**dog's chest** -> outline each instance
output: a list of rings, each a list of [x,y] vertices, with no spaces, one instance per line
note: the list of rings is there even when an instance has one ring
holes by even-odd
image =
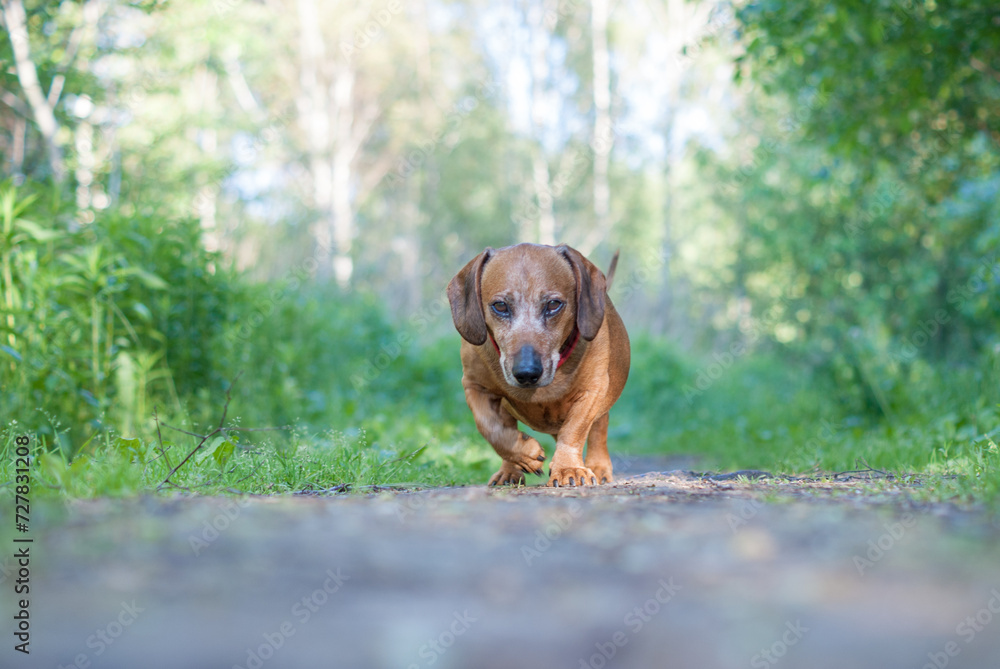
[[[566,418],[566,407],[556,403],[521,403],[505,398],[501,401],[503,408],[520,422],[537,431],[552,435],[556,435],[563,425]]]

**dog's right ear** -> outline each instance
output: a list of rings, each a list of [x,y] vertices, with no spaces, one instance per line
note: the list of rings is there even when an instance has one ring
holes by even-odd
[[[462,338],[474,345],[481,345],[486,341],[487,332],[481,297],[481,278],[484,265],[494,253],[494,249],[488,247],[484,251],[462,268],[450,282],[447,288],[447,293],[455,326]]]
[[[586,341],[592,341],[596,336],[604,320],[606,299],[607,281],[604,274],[592,263],[575,249],[565,244],[555,248],[570,264],[575,278],[577,306],[576,319],[580,334]]]

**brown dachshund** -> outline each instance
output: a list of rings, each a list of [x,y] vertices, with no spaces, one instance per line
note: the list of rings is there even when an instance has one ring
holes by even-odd
[[[517,421],[557,439],[549,471],[549,486],[598,484],[613,481],[612,464],[607,450],[608,412],[623,391],[630,367],[630,343],[623,323],[607,295],[617,260],[617,253],[606,277],[598,268],[572,247],[521,244],[495,250],[489,247],[462,268],[449,284],[447,291],[456,328],[463,338],[461,349],[465,395],[480,432],[502,458],[501,467],[488,484],[523,484],[527,472],[543,475],[544,452],[537,440],[517,430]]]

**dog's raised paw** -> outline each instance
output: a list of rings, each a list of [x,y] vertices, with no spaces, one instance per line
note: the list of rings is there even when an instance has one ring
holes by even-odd
[[[541,464],[545,459],[545,453],[538,441],[531,437],[522,433],[522,439],[519,443],[518,447],[518,451],[509,461],[505,460],[501,468],[501,472],[505,465],[509,464],[517,468],[522,472],[527,473],[532,473],[538,475],[544,475],[544,470]]]
[[[525,482],[525,476],[520,467],[507,461],[502,462],[500,469],[489,479],[488,486],[507,485],[523,485]]]

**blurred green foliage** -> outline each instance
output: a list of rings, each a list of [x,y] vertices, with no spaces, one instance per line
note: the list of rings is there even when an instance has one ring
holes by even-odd
[[[702,168],[714,177],[719,202],[737,218],[732,305],[741,334],[763,330],[763,339],[812,369],[821,370],[867,411],[890,417],[896,410],[893,389],[907,383],[922,360],[965,368],[1000,348],[1000,135],[1000,81],[995,70],[1000,56],[1000,18],[992,7],[976,2],[939,4],[903,1],[832,3],[809,0],[794,3],[750,2],[738,9],[743,51],[737,58],[737,77],[762,95],[752,97],[751,134],[730,163],[705,152]]]
[[[274,492],[374,484],[484,482],[497,463],[465,407],[457,345],[442,292],[449,277],[483,246],[508,244],[538,229],[539,203],[549,197],[558,235],[590,243],[595,262],[623,248],[613,296],[633,332],[633,375],[612,417],[612,452],[691,456],[704,468],[755,467],[799,472],[872,466],[934,477],[936,495],[982,498],[998,493],[997,427],[1000,423],[1000,16],[983,2],[749,2],[696,26],[653,5],[649,14],[617,12],[610,30],[615,146],[610,156],[608,230],[600,230],[593,205],[592,85],[589,8],[572,2],[551,26],[473,3],[449,4],[432,29],[420,13],[402,12],[350,61],[329,61],[351,96],[323,122],[348,134],[320,155],[307,113],[328,82],[309,76],[297,50],[310,22],[279,4],[191,2],[181,6],[106,3],[107,12],[87,19],[87,3],[28,1],[26,19],[40,90],[51,100],[67,174],[59,180],[27,106],[9,38],[1,40],[0,144],[11,175],[0,184],[0,442],[8,451],[14,434],[35,434],[43,484],[69,495],[128,494],[157,487],[199,440],[214,429],[230,392],[226,428],[282,427],[275,431],[216,433],[171,481],[191,490]],[[324,169],[350,162],[353,284],[323,281]],[[499,41],[482,47],[475,25],[503,19],[550,45],[550,59],[531,63]],[[330,55],[337,52],[333,27],[369,20],[365,7],[323,6]],[[539,76],[538,84],[512,91],[507,56]],[[557,110],[551,119],[512,121],[528,99]],[[718,94],[703,83],[728,66],[739,84]],[[707,118],[708,136],[697,133],[684,105]],[[670,63],[655,60],[671,48],[686,57]],[[664,117],[631,132],[654,108]]]
[[[0,329],[5,410],[30,428],[57,440],[73,427],[77,445],[110,423],[131,434],[139,420],[147,424],[152,407],[151,393],[173,402],[199,388],[218,384],[220,371],[213,365],[211,343],[225,326],[236,289],[230,276],[215,266],[213,255],[204,250],[196,221],[185,220],[169,222],[152,215],[124,215],[112,209],[88,226],[78,225],[72,207],[58,198],[58,193],[29,183],[18,188],[8,182],[0,186],[0,213],[3,223],[0,253],[4,315]],[[74,444],[59,442],[71,453]],[[184,369],[184,374],[171,374],[172,369]]]

